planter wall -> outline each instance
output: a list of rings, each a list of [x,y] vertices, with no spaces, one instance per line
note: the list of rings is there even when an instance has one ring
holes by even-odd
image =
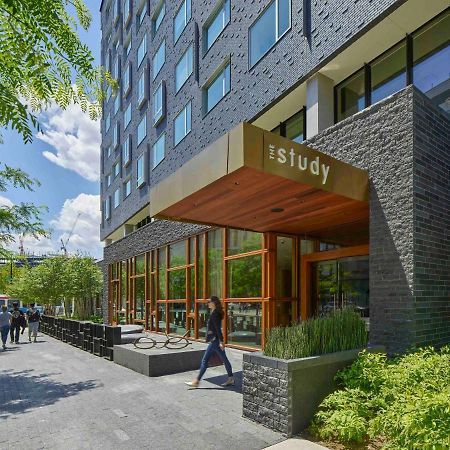
[[[318,407],[324,398],[336,389],[334,377],[338,371],[350,365],[356,358],[360,350],[351,350],[329,354],[292,360],[286,360],[264,356],[260,353],[243,354],[243,416],[289,436],[297,434],[309,425]],[[369,349],[371,351],[384,351],[383,346]]]

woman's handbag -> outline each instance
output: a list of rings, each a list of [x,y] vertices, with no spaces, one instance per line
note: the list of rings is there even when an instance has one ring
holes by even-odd
[[[217,352],[214,352],[211,356],[208,362],[208,367],[216,367],[222,365],[223,363],[220,357]]]

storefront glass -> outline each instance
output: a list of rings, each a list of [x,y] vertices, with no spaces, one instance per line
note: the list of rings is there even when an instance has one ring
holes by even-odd
[[[233,229],[227,229],[228,237],[228,244],[227,255],[233,255],[251,252],[262,248],[262,234],[250,231],[237,230]]]
[[[166,248],[164,247],[158,250],[158,299],[161,300],[166,298]]]
[[[262,330],[262,304],[259,302],[245,302],[231,303],[227,303],[227,319],[228,343],[249,347],[257,348],[261,346]]]
[[[186,303],[182,302],[178,303],[168,303],[169,315],[169,333],[180,335],[183,335],[186,331]]]
[[[262,259],[260,255],[255,255],[236,259],[232,259],[227,262],[228,266],[228,298],[258,298],[262,296]]]
[[[186,269],[180,269],[178,270],[172,270],[168,272],[169,286],[169,299],[186,299]]]
[[[294,296],[295,283],[294,282],[294,270],[295,242],[293,238],[282,236],[277,236],[277,260],[276,283],[277,288],[276,291],[277,298],[285,298]]]
[[[349,79],[340,85],[337,90],[337,120],[339,121],[351,116],[352,115],[365,108],[365,100],[364,77],[364,68],[356,73]]]
[[[134,289],[135,311],[135,319],[144,320],[145,316],[145,277],[139,277],[134,279]]]
[[[220,298],[222,297],[223,267],[222,229],[218,229],[208,232],[208,240],[207,244],[208,248],[208,288],[210,297],[214,295]]]
[[[169,267],[177,267],[186,265],[186,241],[180,241],[169,246],[169,255],[170,263]]]

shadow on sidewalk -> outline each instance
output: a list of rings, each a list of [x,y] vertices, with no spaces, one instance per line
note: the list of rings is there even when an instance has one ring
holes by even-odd
[[[38,408],[54,404],[61,399],[74,396],[84,391],[91,390],[103,385],[97,380],[90,380],[79,382],[65,384],[52,378],[52,376],[59,375],[59,373],[45,373],[35,374],[33,369],[17,371],[11,369],[6,370],[0,370],[0,398],[3,397],[3,401],[0,404],[0,421],[11,415],[22,414]]]
[[[197,389],[211,389],[213,390],[218,389],[222,390],[224,389],[238,393],[242,393],[242,371],[234,373],[235,382],[234,386],[225,387],[221,387],[221,385],[223,383],[228,379],[226,373],[223,375],[205,378],[205,380],[220,387],[220,388],[207,388],[201,387]]]

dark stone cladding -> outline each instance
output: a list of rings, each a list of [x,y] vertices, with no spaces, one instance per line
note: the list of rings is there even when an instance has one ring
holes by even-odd
[[[211,227],[204,225],[199,225],[172,221],[156,220],[125,237],[104,248],[104,258],[101,263],[104,277],[104,286],[102,303],[104,318],[107,322],[108,302],[108,290],[109,286],[108,279],[108,265],[114,262],[118,262],[142,253],[205,231],[209,230]]]
[[[111,28],[112,12],[106,21],[106,7],[102,7],[102,52],[111,51],[114,60],[114,41],[119,38],[118,50],[121,62],[121,73],[125,66],[123,43],[130,35],[132,42],[132,49],[128,58],[132,65],[132,91],[122,103],[120,111],[111,121],[111,128],[106,134],[102,120],[103,149],[110,143],[114,124],[120,122],[120,143],[124,141],[123,124],[123,111],[131,100],[134,119],[127,129],[135,139],[138,122],[147,114],[148,126],[147,137],[139,147],[135,147],[136,139],[132,140],[132,163],[128,168],[124,168],[108,189],[103,185],[101,191],[102,201],[107,195],[112,196],[115,190],[122,187],[123,181],[131,175],[133,189],[131,195],[112,211],[111,218],[100,227],[102,240],[150,202],[149,188],[174,171],[208,145],[240,122],[252,120],[300,83],[305,81],[312,73],[405,1],[401,0],[311,0],[311,33],[308,39],[303,32],[303,0],[292,0],[292,27],[266,55],[253,67],[249,69],[248,56],[248,29],[268,4],[270,0],[231,0],[231,20],[206,54],[203,51],[202,27],[217,5],[218,0],[192,0],[192,17],[177,43],[173,43],[173,18],[182,1],[166,0],[166,15],[155,37],[151,40],[146,57],[140,68],[136,69],[136,50],[145,31],[151,34],[151,17],[161,0],[151,0],[149,11],[140,27],[136,28],[137,6],[142,0],[133,0],[132,25],[127,33],[123,32],[122,18],[114,30],[110,42],[106,44],[106,35]],[[142,71],[149,72],[153,56],[164,38],[166,39],[166,61],[156,79],[148,83],[150,99],[161,80],[165,80],[167,87],[167,116],[157,128],[151,127],[153,100],[147,101],[139,110],[137,106],[137,80]],[[216,70],[228,57],[231,61],[231,92],[220,101],[208,114],[204,114],[202,88]],[[136,190],[136,157],[144,152],[149,162],[151,158],[151,149],[158,136],[166,131],[166,158],[153,170],[148,170],[147,184]],[[194,71],[180,91],[175,94],[174,79],[175,64],[192,41],[194,45]],[[192,130],[178,146],[173,147],[173,120],[189,100],[192,100]],[[115,161],[120,161],[120,145],[115,154],[103,163],[102,181]],[[104,116],[113,111],[113,98],[105,106]]]
[[[431,104],[429,100],[412,85],[390,97],[324,131],[307,142],[310,146],[369,171],[370,183],[370,304],[371,324],[370,337],[372,345],[384,344],[389,354],[402,352],[415,345],[432,344],[442,344],[450,341],[450,240],[449,225],[450,189],[449,120]]]

